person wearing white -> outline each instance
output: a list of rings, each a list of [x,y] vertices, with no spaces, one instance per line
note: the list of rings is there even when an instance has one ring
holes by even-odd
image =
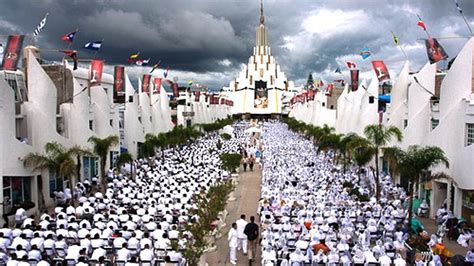
[[[230,253],[229,251],[230,262],[231,264],[236,265],[237,260],[236,255],[236,251],[238,243],[238,237],[237,228],[237,224],[235,223],[233,223],[231,228],[228,233],[228,238]]]
[[[245,219],[246,217],[243,213],[240,218],[236,222],[237,228],[236,228],[238,235],[238,243],[237,248],[238,250],[242,249],[245,256],[246,254],[247,256],[247,237],[244,232],[246,226],[248,222]]]

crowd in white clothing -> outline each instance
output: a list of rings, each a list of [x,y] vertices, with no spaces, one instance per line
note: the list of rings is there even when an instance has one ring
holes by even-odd
[[[406,195],[403,189],[393,184],[389,175],[381,178],[382,195],[379,201],[369,195],[374,177],[370,174],[362,173],[360,179],[356,169],[349,168],[345,171],[339,166],[334,164],[332,152],[318,152],[312,142],[301,135],[289,130],[284,123],[264,123],[262,139],[265,150],[262,183],[261,200],[259,206],[259,212],[262,231],[261,237],[262,265],[366,265],[370,264],[383,265],[442,265],[441,257],[430,252],[417,255],[415,261],[407,261],[412,250],[407,243],[408,237],[405,220],[406,212],[403,206]],[[443,240],[433,235],[433,241],[427,244],[432,246]],[[474,261],[474,254],[467,252],[466,261]]]
[[[193,203],[193,195],[206,191],[212,186],[228,178],[229,173],[221,169],[219,154],[227,152],[237,153],[245,134],[237,129],[232,140],[223,141],[217,133],[212,133],[189,144],[166,150],[162,159],[161,152],[148,160],[139,159],[134,162],[134,175],[120,175],[113,177],[104,193],[99,192],[97,180],[85,183],[78,183],[74,192],[75,204],[71,204],[71,192],[57,194],[62,203],[67,203],[54,209],[52,213],[46,212],[39,217],[26,217],[24,210],[19,210],[16,217],[17,223],[16,228],[3,227],[0,231],[0,264],[14,265],[107,265],[185,265],[186,261],[181,251],[190,235],[183,226],[194,221],[198,218],[191,215],[190,210],[196,207]],[[171,244],[171,240],[176,240],[180,248],[173,251]],[[218,142],[223,143],[221,148],[216,147]]]

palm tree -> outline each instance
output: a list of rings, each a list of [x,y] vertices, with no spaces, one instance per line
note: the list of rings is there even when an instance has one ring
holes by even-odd
[[[352,156],[352,158],[355,162],[359,169],[358,168],[359,181],[362,168],[363,167],[369,163],[372,159],[375,153],[375,149],[374,148],[368,140],[362,137],[356,135],[356,136],[347,143],[347,148]]]
[[[403,137],[401,131],[397,127],[393,126],[386,127],[385,125],[379,124],[373,124],[365,127],[364,134],[374,149],[375,154],[375,171],[376,193],[376,199],[378,200],[380,197],[380,191],[379,168],[379,153],[380,149],[386,145],[394,138],[398,141],[401,141]]]
[[[88,140],[93,146],[94,153],[99,157],[100,161],[100,172],[102,188],[104,192],[107,187],[107,179],[105,175],[105,169],[108,155],[111,148],[119,143],[119,137],[115,135],[111,135],[105,138],[101,138],[94,136],[90,137]]]
[[[341,140],[340,140],[338,149],[340,152],[340,156],[342,156],[343,170],[345,173],[347,164],[351,162],[352,155],[349,148],[350,148],[349,143],[360,137],[355,133],[351,132],[342,136]]]
[[[415,185],[420,183],[420,181],[424,181],[429,179],[429,169],[443,163],[447,167],[449,167],[449,162],[444,152],[441,148],[434,146],[427,146],[423,147],[416,145],[412,145],[405,151],[397,147],[387,148],[384,149],[384,155],[391,158],[392,166],[396,172],[408,178],[410,182],[409,187],[409,191],[410,199],[408,209],[409,213],[408,220],[408,225],[411,233],[411,222],[413,214],[412,207],[413,209],[413,200],[415,188]]]
[[[321,137],[318,144],[318,152],[320,151],[324,151],[333,150],[335,153],[333,159],[334,163],[335,162],[337,158],[337,154],[340,150],[339,149],[341,145],[341,141],[344,135],[342,134],[336,134],[330,133],[332,134],[328,134]]]
[[[148,133],[145,137],[145,141],[142,146],[143,157],[144,156],[150,163],[149,158],[155,156],[156,152],[156,150],[155,150],[158,145],[158,139],[157,135],[152,134]]]
[[[120,171],[120,167],[126,164],[126,163],[130,163],[131,165],[131,173],[132,177],[134,177],[133,168],[132,164],[133,158],[131,154],[127,152],[124,152],[117,156],[117,165]]]
[[[57,142],[50,142],[45,144],[44,150],[44,154],[32,153],[28,154],[22,159],[25,167],[30,167],[34,171],[48,171],[56,173],[56,183],[62,183],[64,179],[69,179],[71,193],[74,193],[74,187],[73,176],[79,174],[76,169],[75,156],[79,156],[90,153],[89,152],[77,146],[68,149],[59,143]],[[42,190],[42,197],[44,202],[44,192]]]

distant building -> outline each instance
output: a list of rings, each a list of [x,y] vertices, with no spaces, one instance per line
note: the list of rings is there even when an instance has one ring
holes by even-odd
[[[234,105],[232,108],[232,114],[268,115],[273,114],[283,114],[288,113],[290,100],[295,92],[294,83],[288,80],[286,76],[271,54],[266,26],[263,11],[263,4],[261,4],[260,17],[260,23],[256,30],[256,44],[253,50],[253,55],[251,55],[248,62],[235,79],[231,81],[229,87],[223,87],[223,94],[234,101]]]

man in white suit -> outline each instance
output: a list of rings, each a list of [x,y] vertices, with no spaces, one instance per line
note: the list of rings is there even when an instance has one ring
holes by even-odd
[[[230,253],[230,263],[234,265],[236,265],[237,258],[236,257],[236,251],[238,243],[237,223],[233,223],[232,226],[233,227],[229,230],[228,237]]]
[[[244,232],[246,226],[248,222],[245,220],[246,218],[245,214],[242,214],[240,220],[239,218],[236,222],[237,226],[238,240],[238,250],[240,250],[242,248],[244,255],[247,255],[247,236]]]

